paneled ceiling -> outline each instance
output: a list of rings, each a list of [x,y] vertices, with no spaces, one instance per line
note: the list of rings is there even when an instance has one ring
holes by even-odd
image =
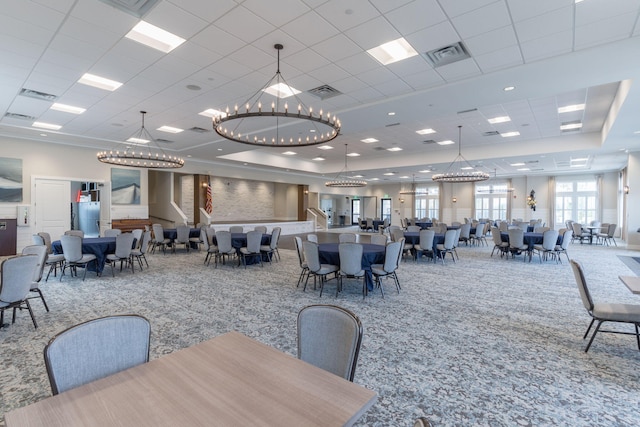
[[[348,158],[349,171],[374,182],[429,179],[432,173],[445,170],[459,152],[474,166],[497,176],[579,173],[616,170],[625,165],[628,151],[638,150],[640,98],[637,79],[640,73],[640,45],[638,19],[640,0],[419,0],[160,0],[143,13],[142,19],[187,40],[168,55],[124,37],[141,19],[102,0],[6,0],[0,18],[0,135],[106,150],[127,139],[140,128],[140,110],[147,110],[146,126],[166,152],[186,157],[189,172],[208,173],[222,164],[281,171],[283,175],[333,176],[345,166],[345,143],[350,153],[360,154]],[[274,75],[276,67],[275,43],[282,43],[280,71],[290,85],[304,92],[298,96],[304,103],[340,116],[343,131],[327,151],[316,146],[293,149],[295,155],[283,155],[285,149],[261,148],[225,140],[212,131],[211,119],[197,114],[209,108],[222,109],[245,101]],[[366,50],[403,36],[420,55],[384,66],[375,60]],[[446,65],[434,66],[425,53],[461,42],[470,57]],[[112,93],[76,82],[86,72],[124,83]],[[325,84],[342,93],[324,100],[305,92]],[[87,109],[79,115],[49,109],[54,101]],[[44,131],[31,126],[34,121],[61,125],[59,131]],[[55,99],[39,99],[20,94],[23,89],[53,95]],[[558,113],[559,106],[586,104],[583,111]],[[186,130],[175,135],[156,130],[163,125]],[[126,6],[141,6],[146,0],[112,0]],[[581,122],[579,130],[561,131],[561,124]],[[509,115],[509,122],[490,124],[487,119]],[[437,132],[421,136],[415,131],[429,127]],[[443,140],[455,141],[450,145],[438,145]],[[503,135],[516,131],[520,134],[509,138]],[[378,142],[361,142],[372,137]]]

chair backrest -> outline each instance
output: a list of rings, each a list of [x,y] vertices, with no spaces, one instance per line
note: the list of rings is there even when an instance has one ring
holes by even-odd
[[[261,244],[262,236],[262,232],[256,230],[247,232],[247,244],[246,246],[247,250],[253,253],[259,253]]]
[[[453,231],[455,231],[454,246],[455,247],[457,246],[460,239],[461,230],[462,229],[458,228]]]
[[[403,238],[404,238],[404,233],[402,229],[395,229],[391,231],[391,236],[393,241],[398,241]]]
[[[501,232],[505,232],[509,230],[508,229],[509,225],[507,221],[501,221],[499,225],[499,229]]]
[[[265,226],[255,226],[254,229],[254,231],[259,231],[266,235],[267,232],[267,227]]]
[[[308,241],[303,241],[303,248],[304,258],[310,271],[313,272],[320,270],[321,264],[319,258],[319,251],[317,243]]]
[[[565,251],[568,247],[570,243],[571,239],[573,235],[573,231],[571,229],[567,229],[563,234],[563,239],[561,245],[561,249]]]
[[[144,231],[145,230],[139,229],[135,229],[131,231],[131,235],[132,233],[134,237],[136,242],[136,247],[139,247],[142,243],[142,239]]]
[[[499,246],[501,246],[502,242],[501,233],[498,227],[491,227],[491,232],[492,238],[494,242],[494,245]]]
[[[220,253],[228,253],[233,250],[231,236],[231,232],[227,231],[216,231],[215,233],[217,246]]]
[[[596,227],[601,226],[601,221],[597,220],[592,220],[589,225],[591,226],[595,226]]]
[[[386,217],[383,221],[383,227],[385,228],[389,226],[390,225],[390,221],[388,217]]]
[[[373,219],[371,218],[366,218],[366,224],[367,228],[373,228]]]
[[[294,240],[301,268],[305,260],[302,245],[303,247],[302,239],[298,236],[294,236]]]
[[[148,230],[143,233],[141,245],[139,246],[141,254],[145,254],[148,249],[149,243],[152,238],[151,234],[153,233],[149,230]]]
[[[33,245],[44,245],[46,249],[46,245],[44,240],[41,236],[37,234],[33,234],[32,237],[32,241]],[[47,252],[48,254],[48,250],[47,248]]]
[[[556,245],[557,241],[558,235],[559,234],[557,230],[548,230],[543,233],[543,241],[542,245],[543,249],[550,251],[554,249]]]
[[[161,224],[152,224],[152,228],[155,242],[162,242],[164,239],[164,232],[163,228]]]
[[[354,243],[358,240],[356,234],[352,233],[340,233],[338,237],[339,243]]]
[[[5,259],[2,263],[0,268],[2,277],[0,291],[0,301],[7,303],[12,303],[24,300],[27,296],[32,286],[34,274],[38,267],[39,258],[35,255],[24,255],[22,256],[17,256]]]
[[[46,246],[47,246],[48,253],[53,253],[51,243],[51,238],[49,233],[45,232],[38,232],[37,235],[41,237],[44,241]]]
[[[468,240],[470,236],[471,224],[472,223],[465,223],[460,226],[460,239],[467,240]]]
[[[33,282],[40,282],[46,262],[47,254],[47,247],[43,244],[41,245],[34,245],[26,246],[22,251],[22,255],[34,255],[38,257],[38,265],[34,272],[33,278]]]
[[[104,232],[104,237],[115,237],[121,234],[122,233],[120,229],[106,229]]]
[[[543,233],[550,230],[550,227],[542,226],[536,226],[535,228],[534,226],[533,232],[538,233]]]
[[[46,368],[53,394],[57,394],[149,361],[150,324],[146,318],[136,315],[117,315],[91,320],[72,327],[58,334],[49,341],[44,350],[44,356]]]
[[[381,245],[386,245],[387,243],[387,239],[386,235],[379,234],[375,234],[371,236],[371,242],[372,244]]]
[[[133,233],[124,233],[116,236],[116,244],[115,255],[120,258],[126,258],[130,256],[132,249],[134,238]]]
[[[318,236],[315,234],[308,234],[307,237],[307,241],[314,242],[314,243],[318,243]]]
[[[244,227],[242,226],[230,226],[229,228],[229,232],[232,233],[243,233],[244,231]]]
[[[432,230],[421,230],[420,232],[419,241],[419,245],[421,249],[427,250],[431,250],[433,246],[434,236],[435,238],[435,232]]]
[[[521,248],[524,244],[524,232],[521,228],[517,227],[508,230],[509,240],[509,244],[511,248]]]
[[[82,249],[82,240],[79,236],[67,235],[63,235],[60,239],[61,244],[65,261],[70,262],[75,262],[81,260],[83,256]]]
[[[388,228],[390,234],[395,230],[401,230],[401,227],[396,225],[390,225]]]
[[[274,227],[272,230],[270,244],[270,248],[272,249],[276,249],[279,239],[281,232],[281,227]]]
[[[617,227],[617,224],[611,223],[608,227],[608,233],[607,231],[608,237],[613,238]]]
[[[572,229],[575,236],[580,236],[582,233],[582,226],[580,223],[574,222],[572,224]]]
[[[362,340],[363,328],[359,318],[350,311],[340,307],[329,305],[312,305],[304,308],[298,313],[297,324],[298,358],[350,381],[353,381]]]
[[[341,273],[347,275],[358,275],[363,273],[362,266],[363,245],[356,243],[340,243],[339,246],[340,270]]]
[[[407,226],[407,231],[410,232],[419,232],[421,230],[421,226],[415,225],[409,225],[411,226]]]
[[[586,280],[584,275],[584,271],[580,262],[572,259],[570,261],[574,275],[580,294],[583,304],[586,310],[591,313],[594,307],[593,301],[587,286]]]
[[[64,234],[66,235],[77,236],[81,238],[84,238],[84,231],[80,230],[66,230]]]
[[[398,268],[398,261],[401,251],[402,253],[404,242],[391,242],[386,246],[385,257],[384,261],[383,268],[385,272],[389,273],[393,271]]]
[[[456,242],[457,230],[448,230],[443,234],[445,234],[445,238],[443,243],[443,247],[448,250],[449,249],[453,249]]]
[[[176,237],[175,241],[179,243],[188,243],[189,241],[190,227],[186,225],[183,224],[176,227]]]

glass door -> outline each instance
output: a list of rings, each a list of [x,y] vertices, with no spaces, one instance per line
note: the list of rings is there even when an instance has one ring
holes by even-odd
[[[359,199],[353,199],[352,198],[351,203],[352,220],[351,223],[353,225],[359,225],[358,222],[358,218],[361,218],[361,200]]]

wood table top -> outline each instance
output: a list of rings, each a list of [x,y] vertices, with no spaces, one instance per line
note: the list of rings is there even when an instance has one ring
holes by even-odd
[[[376,393],[236,332],[230,332],[199,344],[32,404],[4,414],[7,427],[26,426],[136,426],[236,426],[240,425],[263,426],[338,426],[354,424],[376,400]]]
[[[636,294],[640,294],[640,277],[636,276],[619,276],[619,278],[627,287],[632,293]]]

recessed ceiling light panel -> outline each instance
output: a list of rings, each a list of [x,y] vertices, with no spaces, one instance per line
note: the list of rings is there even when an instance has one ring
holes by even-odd
[[[368,143],[380,142],[376,139],[371,137],[370,138],[366,138],[361,140],[361,142]]]
[[[439,145],[448,145],[455,144],[455,142],[451,140],[445,140],[441,141],[437,141],[436,143]]]
[[[430,128],[424,128],[426,129],[417,130],[416,133],[420,135],[423,135],[436,133],[436,131],[434,129]]]
[[[559,114],[564,113],[577,111],[581,111],[585,109],[585,104],[573,104],[575,105],[570,105],[558,108],[558,112]]]
[[[78,84],[79,83],[94,87],[101,89],[110,91],[114,91],[118,89],[124,83],[122,83],[109,79],[92,74],[86,73],[78,80]]]
[[[176,134],[184,131],[183,129],[167,126],[162,126],[156,129],[159,131],[164,131],[162,132],[172,133]]]
[[[509,116],[500,116],[496,117],[488,119],[488,122],[491,124],[495,124],[507,122],[511,121],[511,120]]]
[[[125,37],[147,46],[165,53],[168,53],[186,41],[185,39],[144,21],[140,21]]]
[[[32,126],[35,127],[45,129],[54,130],[58,130],[62,128],[62,126],[48,123],[40,122],[35,121],[37,122],[33,122]]]
[[[388,42],[371,49],[367,50],[369,54],[382,64],[386,65],[405,59],[418,55],[418,53],[403,37],[395,40]]]
[[[264,88],[264,92],[268,93],[276,97],[281,98],[286,98],[300,93],[302,92],[284,83],[277,83],[265,89]]]
[[[74,114],[80,114],[85,113],[86,109],[78,107],[67,105],[66,104],[54,103],[50,108],[50,109]]]

